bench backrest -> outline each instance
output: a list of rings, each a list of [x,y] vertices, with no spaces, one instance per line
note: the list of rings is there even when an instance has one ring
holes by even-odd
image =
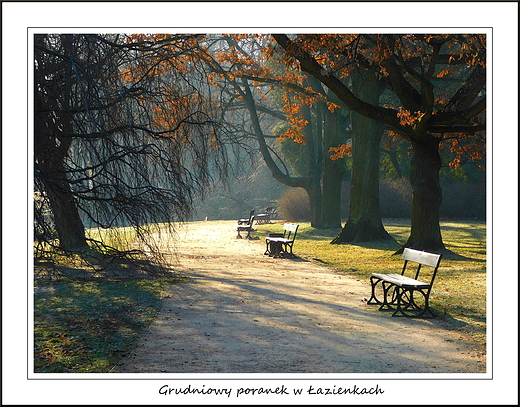
[[[402,259],[411,261],[433,267],[438,267],[442,254],[437,254],[431,253],[408,248],[404,248]]]
[[[284,226],[284,238],[294,240],[296,236],[297,231],[299,226],[300,225],[296,224],[285,223]]]
[[[432,271],[430,285],[433,285],[436,275],[441,260],[442,254],[437,254],[431,253],[408,248],[404,248],[403,252],[402,257],[405,260],[401,274],[404,275],[409,261],[413,262],[418,264],[414,278],[414,279],[418,280],[422,265],[428,266],[433,268],[433,273]]]

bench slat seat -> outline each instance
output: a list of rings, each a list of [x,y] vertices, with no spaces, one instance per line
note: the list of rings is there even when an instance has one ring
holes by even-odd
[[[424,288],[428,288],[430,285],[427,283],[397,274],[384,274],[372,273],[372,276],[376,277],[389,282],[393,284],[405,287]]]
[[[284,243],[290,243],[294,241],[295,240],[282,238],[276,237],[269,237],[268,240],[273,241]]]
[[[429,306],[429,299],[432,287],[440,264],[441,254],[435,254],[408,248],[404,248],[402,257],[404,261],[401,274],[391,273],[372,273],[370,277],[372,295],[367,303],[380,305],[380,310],[394,310],[392,316],[401,316],[416,317],[429,316],[434,317],[436,316]],[[423,266],[433,269],[429,274],[431,278],[429,282],[418,280]],[[405,275],[409,268],[409,264],[416,265],[415,273],[413,278]],[[375,294],[379,286],[382,291],[382,297]],[[421,279],[425,280],[424,272]]]

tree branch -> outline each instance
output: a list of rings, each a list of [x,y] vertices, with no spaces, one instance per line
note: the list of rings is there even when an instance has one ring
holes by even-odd
[[[310,74],[319,80],[333,92],[335,93],[337,97],[351,109],[364,116],[381,121],[405,132],[407,131],[400,123],[396,109],[385,108],[367,103],[355,96],[339,79],[332,75],[328,75],[315,59],[306,52],[300,49],[284,34],[271,34],[280,46],[285,49],[288,54],[294,56],[300,63],[302,70]]]

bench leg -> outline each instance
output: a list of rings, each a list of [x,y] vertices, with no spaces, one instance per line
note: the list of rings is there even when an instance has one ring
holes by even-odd
[[[294,246],[290,243],[281,243],[280,246],[280,255],[279,257],[283,256],[292,257],[296,257],[293,253],[292,246]]]
[[[382,281],[383,295],[383,302],[380,307],[379,310],[383,311],[388,310],[394,310],[398,300],[398,295],[399,293],[397,289],[398,287],[394,284],[386,281]]]
[[[383,279],[373,276],[370,277],[371,287],[371,297],[366,303],[372,305],[379,305],[379,311],[391,311],[395,310],[396,300],[397,302],[396,292],[396,288],[394,284],[383,280]],[[377,290],[379,284],[380,295],[378,299]]]
[[[237,231],[237,238],[243,238],[241,234],[241,231],[247,231],[246,239],[251,239],[251,234],[252,228],[238,228]]]
[[[391,283],[387,282],[382,279],[377,277],[372,276],[370,277],[371,285],[371,297],[366,303],[372,305],[380,305],[379,310],[382,311],[390,310],[394,310],[394,306],[396,301],[396,294],[395,289],[390,296],[390,291],[395,286]],[[377,293],[377,288],[379,283],[380,288],[380,292],[382,289],[381,299],[378,298]]]
[[[266,251],[265,249],[264,255],[270,255],[270,246],[269,248],[270,244],[268,243],[270,243],[267,239],[266,242]]]
[[[382,281],[382,279],[372,276],[370,277],[371,287],[371,296],[367,303],[367,304],[374,305],[379,305],[384,304],[377,298],[376,291],[376,287],[378,283]]]
[[[393,317],[398,316],[408,316],[408,314],[404,311],[410,306],[410,302],[408,301],[405,302],[403,299],[403,295],[405,295],[405,290],[401,287],[396,286],[395,290],[396,296],[396,308],[393,314],[392,315]]]
[[[431,309],[429,306],[429,290],[425,292],[421,289],[408,288],[400,287],[396,287],[396,308],[392,316],[404,316],[414,318],[419,318],[421,317],[426,318],[430,317],[433,318],[437,316]]]

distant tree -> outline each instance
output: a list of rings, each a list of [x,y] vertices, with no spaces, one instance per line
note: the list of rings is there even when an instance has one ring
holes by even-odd
[[[485,131],[486,89],[486,35],[453,34],[449,35],[405,35],[389,34],[373,35],[369,34],[351,35],[298,35],[272,34],[286,53],[288,61],[292,60],[303,71],[312,75],[332,91],[349,108],[364,116],[383,122],[402,137],[411,143],[412,150],[410,177],[413,193],[411,234],[404,246],[427,250],[441,251],[445,249],[440,231],[439,216],[442,194],[439,179],[441,164],[439,145],[442,140],[455,134],[463,134],[470,137],[481,134]],[[398,102],[392,106],[385,106],[365,100],[346,86],[343,78],[353,66],[367,66],[378,70]],[[449,81],[450,87],[438,85]]]
[[[338,99],[326,90],[319,81],[287,66],[270,54],[271,37],[263,35],[214,36],[217,41],[208,47],[208,64],[214,72],[215,85],[222,89],[222,95],[227,95],[227,100],[221,103],[236,116],[237,108],[247,112],[250,122],[244,124],[242,133],[249,134],[257,141],[258,148],[275,179],[288,186],[303,188],[308,194],[311,207],[311,224],[315,227],[340,227],[341,181],[345,167],[343,159],[331,160],[330,148],[345,143],[347,136],[345,121],[350,112],[332,101]],[[236,126],[238,122],[234,117],[229,125]]]
[[[85,228],[107,229],[116,226],[130,226],[150,253],[158,254],[149,232],[149,223],[181,221],[189,219],[196,194],[201,193],[210,179],[210,166],[225,170],[225,153],[222,144],[219,106],[212,101],[206,73],[194,54],[200,38],[192,35],[159,36],[121,35],[37,34],[34,38],[34,185],[38,198],[35,202],[35,235],[37,255],[44,255],[50,246],[68,253],[115,253],[110,244],[85,232]]]

